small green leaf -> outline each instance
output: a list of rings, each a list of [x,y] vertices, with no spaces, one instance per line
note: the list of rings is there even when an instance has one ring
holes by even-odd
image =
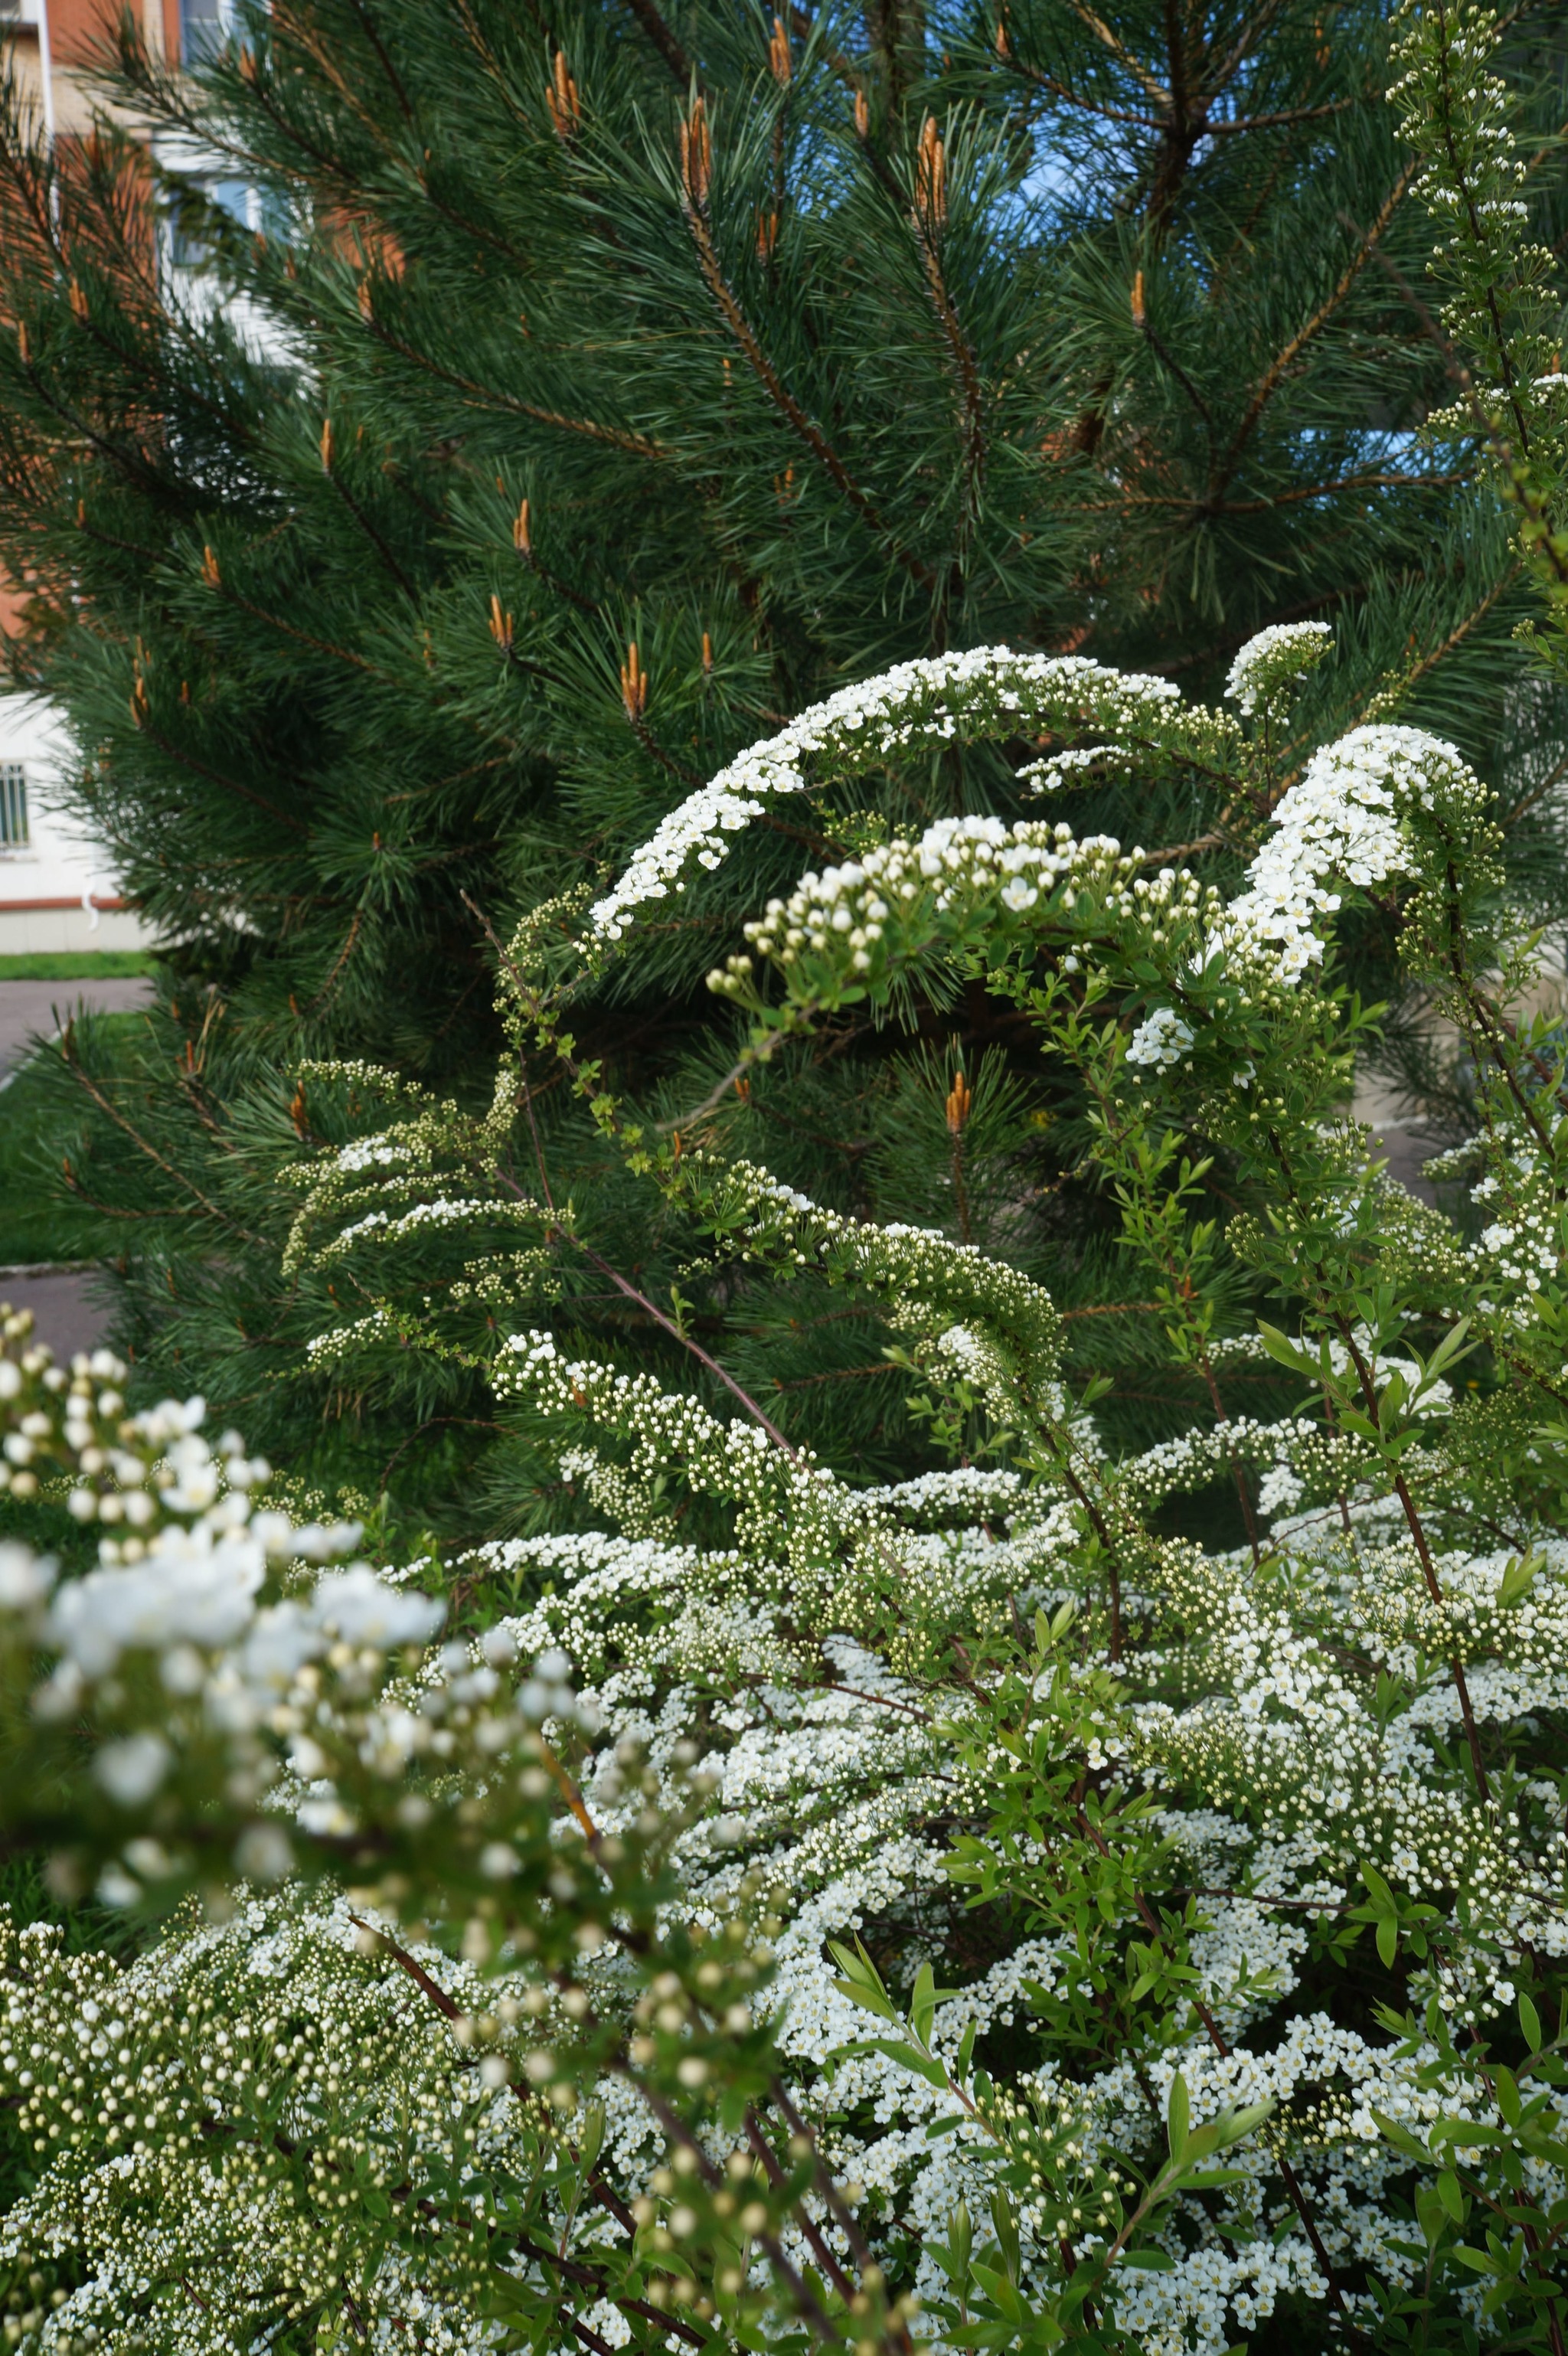
[[[1519,2014],[1521,2029],[1529,2050],[1532,2055],[1541,2052],[1543,2041],[1541,2022],[1537,2008],[1528,1995],[1520,1995],[1519,2000]]]
[[[949,2223],[948,2244],[952,2277],[961,2289],[967,2281],[973,2245],[972,2222],[966,2203],[961,2199],[954,2211]]]
[[[1269,1355],[1281,1364],[1309,1377],[1315,1376],[1317,1370],[1316,1363],[1306,1351],[1275,1328],[1260,1319],[1258,1323],[1258,1333]]]
[[[1403,2125],[1374,2109],[1371,2115],[1381,2132],[1395,2147],[1406,2156],[1419,2162],[1426,2162],[1429,2156],[1424,2146]]]
[[[1364,1884],[1368,1890],[1374,1911],[1379,1913],[1390,1912],[1397,1913],[1396,1902],[1390,1886],[1376,1869],[1363,1860],[1359,1869]]]
[[[990,2197],[990,2211],[993,2226],[1009,2280],[1016,2284],[1021,2275],[1021,2257],[1020,2240],[1016,2216],[1005,2192],[998,2187],[993,2189]]]
[[[888,1995],[874,1965],[859,1943],[852,1949],[840,1943],[829,1941],[829,1950],[845,1976],[835,1983],[838,1990],[880,2018],[895,2021],[899,2016]]]
[[[1435,2249],[1443,2237],[1447,2222],[1442,2204],[1430,2185],[1421,2185],[1415,2190],[1414,2205],[1429,2251]]]
[[[1542,1567],[1544,1557],[1531,1553],[1508,1563],[1497,1592],[1499,1604],[1506,1608],[1519,1601],[1532,1586],[1537,1570]]]
[[[1272,2114],[1275,2104],[1272,2099],[1226,2109],[1215,2123],[1215,2143],[1217,2147],[1225,2148],[1241,2140],[1250,2134]]]
[[[1456,2175],[1452,2169],[1445,2169],[1440,2172],[1435,2181],[1435,2190],[1444,2209],[1456,2224],[1464,2223],[1465,2209],[1464,2196]]]
[[[839,2050],[847,2053],[877,2051],[895,2062],[939,2090],[945,2091],[947,2086],[946,2072],[941,2062],[912,2045],[891,2038],[877,2038],[860,2040]]]
[[[1169,2147],[1172,2159],[1179,2159],[1188,2144],[1190,2109],[1189,2090],[1179,2071],[1173,2075],[1168,2098],[1167,2124]]]
[[[1494,2080],[1498,2107],[1508,2126],[1514,2128],[1520,2125],[1521,2104],[1517,2083],[1512,2073],[1506,2066],[1498,2065]]]

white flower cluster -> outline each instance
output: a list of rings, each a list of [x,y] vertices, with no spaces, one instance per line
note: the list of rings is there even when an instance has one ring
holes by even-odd
[[[1086,884],[1099,883],[1114,869],[1121,847],[1113,838],[1094,837],[1076,841],[1066,826],[1019,821],[1009,828],[995,818],[969,817],[939,820],[914,844],[899,839],[868,850],[861,860],[805,875],[788,901],[770,901],[764,918],[745,927],[747,937],[786,969],[805,951],[821,953],[842,935],[854,971],[868,971],[889,921],[928,885],[935,913],[942,915],[981,877],[995,886],[1003,909],[1019,916],[1076,878]]]
[[[1480,785],[1453,746],[1424,731],[1392,724],[1362,726],[1314,754],[1301,780],[1284,797],[1275,814],[1275,830],[1248,868],[1248,888],[1226,911],[1223,937],[1233,949],[1268,944],[1277,948],[1279,969],[1286,982],[1295,982],[1324,952],[1313,921],[1340,905],[1339,894],[1326,888],[1326,879],[1336,876],[1366,887],[1411,872],[1411,853],[1401,821],[1413,810],[1432,810],[1440,800],[1477,814],[1482,799]]]
[[[667,816],[614,886],[591,911],[594,932],[605,940],[619,939],[640,907],[683,887],[689,864],[713,869],[726,857],[731,838],[782,796],[804,792],[813,769],[823,777],[869,766],[890,755],[1006,732],[1023,735],[1087,727],[1162,740],[1179,713],[1179,691],[1160,678],[1116,673],[1084,658],[1016,654],[1006,648],[989,648],[910,662],[838,693],[806,711],[776,735],[750,748]]]
[[[1337,880],[1365,888],[1419,871],[1411,822],[1425,817],[1458,839],[1475,831],[1486,799],[1479,783],[1451,744],[1419,730],[1391,723],[1362,726],[1317,753],[1275,809],[1272,830],[1250,863],[1244,890],[1225,907],[1186,870],[1137,875],[1144,853],[1104,836],[1076,840],[1066,823],[1015,822],[977,816],[939,819],[915,842],[896,837],[843,863],[805,873],[789,898],[774,898],[744,932],[749,944],[781,969],[798,996],[822,987],[825,969],[882,988],[889,974],[924,953],[938,937],[1005,941],[1008,923],[1054,934],[1068,951],[1063,969],[1077,971],[1089,937],[1105,953],[1097,927],[1105,915],[1145,932],[1145,944],[1178,964],[1170,943],[1173,920],[1196,927],[1185,954],[1192,969],[1269,975],[1292,987],[1325,953],[1317,921],[1340,906]],[[1317,659],[1330,643],[1324,625],[1266,633],[1243,649],[1232,675],[1239,694],[1259,697]],[[751,959],[741,956],[709,975],[709,987],[738,997],[750,991]],[[1133,1063],[1173,1061],[1152,1052],[1169,1014],[1164,1009],[1138,1032]],[[1255,1076],[1250,1060],[1236,1068],[1233,1084],[1244,1091]]]
[[[416,1204],[400,1215],[378,1209],[367,1213],[340,1230],[325,1251],[335,1257],[371,1234],[379,1234],[391,1242],[424,1228],[467,1226],[483,1216],[502,1217],[507,1207],[483,1199],[441,1197]]]
[[[485,1710],[510,1663],[533,1662],[495,1759],[525,1724],[575,1725],[589,1742],[581,1783],[601,1842],[630,1839],[648,1808],[677,1815],[697,1769],[711,1794],[675,1840],[679,1919],[712,1929],[759,1880],[779,1894],[773,1944],[785,2089],[802,2115],[835,2115],[824,2147],[877,2251],[914,2250],[918,2287],[941,2293],[933,2255],[959,2198],[985,2216],[998,2150],[960,2094],[864,2046],[867,2020],[838,1987],[824,1941],[871,1929],[905,1978],[961,1938],[965,1911],[943,1863],[948,1825],[981,1815],[987,1785],[955,1740],[977,1715],[974,1693],[901,1673],[880,1602],[857,1633],[851,1587],[870,1580],[912,1618],[955,1610],[970,1640],[1039,1597],[1083,1596],[1079,1524],[1051,1490],[1004,1469],[967,1468],[859,1493],[684,1398],[560,1353],[543,1334],[516,1344],[517,1376],[572,1435],[597,1432],[622,1448],[613,1462],[572,1439],[562,1462],[630,1532],[506,1540],[459,1567],[524,1599],[480,1643],[457,1644],[371,1702],[354,1736],[394,1793],[413,1762],[445,1765],[461,1713]],[[1435,1779],[1426,1728],[1452,1733],[1430,1668],[1391,1719],[1320,1641],[1387,1648],[1384,1600],[1416,1580],[1407,1548],[1348,1548],[1330,1526],[1293,1537],[1289,1582],[1257,1590],[1243,1558],[1160,1549],[1148,1561],[1150,1644],[1127,1666],[1132,1708],[1104,1708],[1089,1754],[1097,1776],[1125,1759],[1161,1786],[1203,1795],[1167,1817],[1205,1900],[1189,1952],[1204,2005],[1241,2050],[1223,2057],[1199,2027],[1137,2065],[1124,2054],[1072,2090],[1045,2063],[1016,2083],[1028,2103],[1070,2105],[1085,2170],[1158,2159],[1157,2108],[1179,2065],[1200,2121],[1228,2102],[1267,2096],[1310,2126],[1302,2170],[1332,2260],[1408,2278],[1385,2189],[1397,2157],[1371,2136],[1373,2111],[1423,2127],[1464,2097],[1431,2087],[1431,2060],[1296,2007],[1313,1912],[1336,1916],[1365,1857],[1413,1893],[1462,1885],[1538,1954],[1563,1944],[1560,1858],[1535,1835],[1487,1828]],[[528,2172],[529,1976],[475,1983],[423,1946],[411,1959],[471,2017],[503,2021],[481,2063],[416,2002],[410,1976],[364,1954],[341,1906],[315,1915],[280,1897],[125,1971],[37,1954],[27,1989],[14,1994],[0,2066],[21,2094],[41,2177],[5,2246],[91,2254],[68,2301],[72,2329],[99,2328],[133,2273],[156,2283],[190,2254],[176,2214],[212,2217],[248,2257],[224,2270],[217,2313],[253,2312],[284,2275],[331,2297],[377,2244],[374,2213],[303,2200],[272,2138],[329,2132],[336,2104],[399,2101],[397,2136],[369,2189],[438,2180],[459,2121],[478,2136],[469,2187]],[[383,1647],[427,1629],[432,1605],[355,1570],[327,1570],[309,1596],[254,1611],[256,1556],[269,1525],[208,1489],[199,1440],[197,1416],[165,1409],[151,1449],[207,1540],[101,1565],[53,1638],[98,1675],[159,1628],[161,1673],[178,1692],[186,1650],[233,1665],[272,1611],[291,1633],[283,1689],[257,1665],[250,1688],[293,1710],[331,1645]],[[1117,2294],[1120,2327],[1140,2351],[1219,2351],[1288,2297],[1323,2296],[1321,2271],[1260,2138],[1235,2154],[1241,2178],[1220,2206],[1178,2202],[1165,2232],[1170,2271],[1129,2276]],[[985,1355],[1029,1304],[938,1237],[831,1226],[830,1247],[889,1271],[912,1250],[922,1290],[966,1293],[964,1317],[939,1328],[948,1355]],[[955,2071],[964,2031],[1027,2022],[1065,1986],[1073,1941],[1020,1930],[939,2013],[932,2048]],[[485,2344],[477,2290],[461,2271],[385,2254],[363,2288],[377,2327],[456,2350]],[[613,2075],[578,2091],[604,2105],[606,2165],[618,2197],[673,2216],[664,2128],[635,2089]],[[1547,1561],[1506,1677],[1473,1679],[1476,1708],[1506,1722],[1547,1689],[1520,1684],[1528,1655],[1561,1681],[1568,1639],[1568,1544]],[[1204,1464],[1258,1461],[1305,1425],[1205,1430],[1107,1472],[1104,1500],[1156,1502]],[[830,1224],[807,1197],[748,1169],[734,1182],[781,1248]],[[681,1498],[700,1492],[741,1500],[737,1545],[709,1549],[662,1537]],[[305,1824],[337,1822],[319,1726],[291,1738],[298,1790],[283,1795]],[[1059,2265],[1058,2211],[1041,2197],[1019,2206],[1024,2289],[1043,2298]],[[118,1806],[146,1806],[164,1763],[144,1746],[108,1758],[104,1786]],[[69,1589],[0,1564],[0,1592],[43,1620]],[[584,2010],[613,2010],[623,1964],[610,1949],[581,1962]],[[232,2118],[244,2162],[214,2170],[188,2118]],[[216,2016],[185,2043],[183,1992],[197,1973]],[[479,1874],[505,1887],[517,1852],[498,1837],[477,1851]],[[287,1541],[306,1557],[353,1540],[323,1529]],[[263,1850],[264,1815],[248,1853],[263,1877],[287,1865]],[[1504,1569],[1490,1557],[1469,1583],[1495,1599]],[[1482,2017],[1500,2000],[1476,1980],[1458,1997]],[[1470,1558],[1449,1554],[1442,1577],[1462,1598]],[[189,1573],[192,1560],[232,1563],[229,1583]],[[1149,1694],[1177,1677],[1193,1695],[1180,1707]],[[1495,1610],[1475,1641],[1512,1639]]]
[[[338,1171],[355,1175],[368,1169],[391,1167],[405,1163],[411,1159],[411,1150],[406,1144],[379,1135],[348,1142],[338,1150],[336,1159]]]
[[[48,2269],[64,2279],[54,2297],[28,2295],[7,2343],[52,2355],[125,2348],[126,2319],[149,2303],[178,2308],[170,2335],[139,2342],[199,2356],[271,2346],[293,2318],[320,2309],[315,2346],[351,2299],[368,2345],[474,2356],[496,2344],[441,2183],[468,2179],[468,2230],[482,2224],[503,2186],[528,2179],[541,2121],[524,2065],[544,2040],[519,1979],[490,1981],[423,1943],[408,1955],[424,1987],[370,1934],[347,1900],[244,1896],[225,1924],[176,1931],[125,1969],[103,1954],[67,1954],[57,1930],[0,1925],[0,2086],[17,2120],[34,2181],[0,2222],[0,2271]],[[366,2225],[413,2184],[430,2220],[418,2253],[382,2245],[367,2266]],[[325,2163],[334,2143],[355,2146],[354,2199],[338,2200],[342,2171]],[[492,2025],[482,2045],[471,2034],[477,2017]]]
[[[1049,757],[1029,764],[1016,773],[1020,788],[1033,798],[1070,788],[1076,783],[1087,783],[1093,778],[1135,772],[1140,755],[1131,747],[1110,744],[1069,747]]]
[[[1130,1064],[1157,1066],[1174,1066],[1187,1055],[1194,1042],[1192,1028],[1171,1009],[1163,1007],[1155,1010],[1135,1031],[1125,1051],[1125,1060]]]
[[[363,1560],[325,1571],[301,1592],[268,1599],[267,1583],[352,1553],[362,1534],[357,1524],[296,1523],[255,1497],[272,1475],[232,1432],[209,1445],[202,1400],[169,1401],[134,1416],[123,1409],[124,1366],[107,1353],[78,1356],[67,1371],[43,1349],[24,1347],[18,1356],[0,1355],[0,1405],[9,1402],[16,1427],[6,1437],[6,1473],[12,1494],[30,1500],[49,1481],[79,1523],[101,1526],[97,1568],[63,1579],[53,1559],[16,1546],[0,1548],[0,1648],[46,1651],[54,1667],[30,1694],[29,1709],[39,1728],[67,1724],[100,1693],[113,1694],[129,1657],[150,1663],[165,1702],[151,1722],[101,1746],[95,1760],[96,1779],[115,1805],[131,1811],[145,1804],[193,1746],[232,1744],[236,1774],[255,1770],[254,1736],[300,1678],[337,1646],[379,1661],[405,1645],[423,1646],[445,1616],[442,1601],[381,1580]],[[287,1844],[264,1821],[240,1837],[251,1855],[288,1855]],[[105,1888],[128,1888],[123,1869],[111,1867]]]
[[[1310,622],[1271,626],[1256,635],[1239,650],[1226,680],[1225,692],[1249,716],[1276,697],[1281,688],[1320,662],[1332,646],[1333,632],[1328,624]]]

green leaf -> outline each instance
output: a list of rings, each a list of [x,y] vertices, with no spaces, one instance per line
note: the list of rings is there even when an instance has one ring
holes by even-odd
[[[1116,2262],[1121,2265],[1147,2271],[1168,2272],[1175,2270],[1175,2260],[1162,2249],[1146,2246],[1138,2249],[1125,2249]]]
[[[1406,2156],[1419,2162],[1425,2163],[1429,2156],[1424,2146],[1400,2123],[1374,2109],[1371,2115],[1383,2136]]]
[[[1005,2191],[998,2186],[992,2190],[989,2205],[993,2226],[1009,2279],[1016,2284],[1021,2276],[1021,2260],[1020,2239],[1016,2216]]]
[[[923,1962],[917,1973],[911,1998],[909,2019],[913,2032],[923,2044],[928,2043],[936,2005],[934,1976],[929,1962]]]
[[[1375,1868],[1363,1861],[1359,1869],[1370,1895],[1371,1912],[1376,1921],[1376,1943],[1379,1954],[1386,1968],[1392,1967],[1397,1952],[1399,1922],[1399,1906],[1391,1888]]]
[[[1545,1558],[1534,1552],[1508,1563],[1498,1590],[1498,1603],[1505,1608],[1513,1604],[1528,1592],[1533,1584],[1536,1573],[1543,1565]]]
[[[837,2050],[847,2054],[878,2052],[899,2063],[937,2089],[946,2091],[947,2078],[943,2062],[907,2042],[890,2038],[876,2038],[859,2040]]]
[[[1415,2188],[1414,2205],[1428,2250],[1435,2250],[1443,2238],[1446,2229],[1447,2220],[1441,2202],[1429,2183]]]
[[[1169,2149],[1173,2159],[1179,2159],[1188,2144],[1190,2107],[1189,2091],[1182,2074],[1179,2071],[1173,2075],[1168,2097],[1167,2121]]]
[[[995,2305],[1015,2323],[1023,2320],[1024,2309],[1018,2289],[1006,2273],[977,2259],[972,2265],[972,2274],[975,2281],[980,2284]]]
[[[882,2019],[896,2020],[900,2018],[869,1956],[857,1940],[854,1949],[829,1940],[829,1950],[844,1976],[835,1983],[839,1991]]]
[[[1506,2066],[1499,2065],[1493,2074],[1498,2107],[1509,2126],[1518,2127],[1521,2114],[1521,2104],[1517,2083],[1512,2073]]]
[[[1257,1325],[1258,1333],[1270,1355],[1283,1365],[1312,1379],[1316,1379],[1318,1372],[1317,1362],[1299,1345],[1275,1328],[1260,1319]]]
[[[1252,2104],[1235,2106],[1223,2111],[1215,2124],[1215,2143],[1218,2148],[1225,2148],[1243,2138],[1272,2115],[1275,2105],[1272,2098]]]
[[[1440,2172],[1435,2180],[1435,2190],[1444,2209],[1455,2223],[1463,2224],[1465,2216],[1464,2196],[1456,2174],[1451,2169],[1445,2169]]]
[[[1466,1342],[1470,1323],[1468,1317],[1460,1317],[1442,1338],[1429,1358],[1425,1362],[1424,1371],[1426,1385],[1430,1384],[1461,1355],[1469,1355],[1476,1345]]]
[[[966,2203],[961,2198],[950,2218],[946,2253],[937,2246],[939,2259],[961,2293],[968,2278],[973,2245],[973,2227]]]
[[[1518,2008],[1521,2029],[1529,2050],[1532,2055],[1541,2052],[1543,2041],[1541,2022],[1537,2008],[1528,1995],[1520,1994]]]

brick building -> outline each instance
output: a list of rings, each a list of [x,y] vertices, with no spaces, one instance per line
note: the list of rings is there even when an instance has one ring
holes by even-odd
[[[58,786],[66,747],[48,707],[34,697],[0,695],[0,955],[137,946],[146,937],[137,918],[123,907],[102,855],[59,808]],[[51,141],[65,143],[90,128],[92,102],[81,69],[106,16],[117,13],[117,0],[0,0],[0,51]],[[229,0],[131,0],[150,49],[165,59],[188,58],[223,34]],[[0,576],[0,631],[16,625],[19,601]]]

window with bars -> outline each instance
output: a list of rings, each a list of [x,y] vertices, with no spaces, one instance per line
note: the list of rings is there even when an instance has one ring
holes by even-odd
[[[26,846],[29,840],[26,767],[20,763],[0,762],[0,851]]]

